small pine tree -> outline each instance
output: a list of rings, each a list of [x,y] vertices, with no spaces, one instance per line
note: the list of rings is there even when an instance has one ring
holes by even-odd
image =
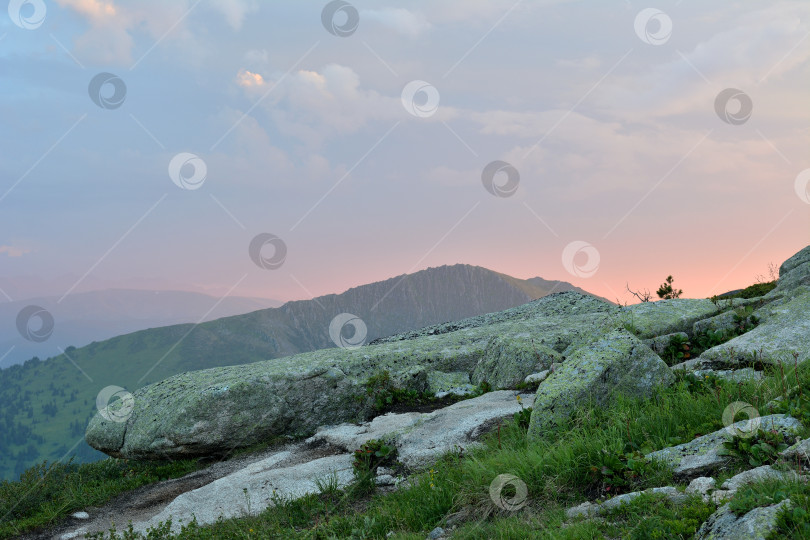
[[[670,274],[666,279],[664,283],[660,285],[659,289],[656,292],[659,298],[666,299],[670,299],[679,298],[683,291],[679,289],[675,289],[671,286],[674,280]]]

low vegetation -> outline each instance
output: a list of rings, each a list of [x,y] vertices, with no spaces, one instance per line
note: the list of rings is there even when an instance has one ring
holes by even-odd
[[[6,481],[0,482],[0,537],[8,538],[37,527],[50,524],[71,513],[92,506],[97,506],[107,502],[117,495],[158,481],[182,476],[198,468],[197,460],[166,462],[136,462],[111,458],[91,464],[55,463],[44,463],[27,469],[16,482]]]
[[[681,375],[674,386],[660,391],[652,401],[621,399],[607,410],[584,404],[567,424],[548,432],[538,441],[527,443],[529,407],[486,439],[484,447],[461,454],[449,453],[429,470],[412,475],[409,485],[389,494],[378,493],[369,481],[374,468],[395,464],[395,450],[378,441],[370,441],[356,456],[357,484],[341,490],[325,479],[320,493],[295,500],[282,500],[259,515],[221,521],[211,526],[186,525],[176,538],[378,538],[421,539],[435,527],[456,523],[453,538],[690,538],[716,507],[695,497],[680,505],[647,494],[607,514],[604,521],[566,520],[565,509],[578,503],[647,488],[674,484],[669,470],[643,457],[646,452],[684,442],[722,427],[722,411],[732,402],[741,400],[756,404],[790,402],[806,408],[807,404],[795,399],[810,394],[810,364],[771,373],[761,382],[730,383],[719,379]],[[107,500],[114,494],[163,477],[176,476],[195,468],[195,463],[141,464],[110,459],[95,464],[55,466],[29,470],[21,482],[3,484],[1,501],[20,500],[24,492],[35,487],[36,496],[19,505],[2,524],[5,535],[53,522],[70,511]],[[789,498],[801,504],[809,495],[806,484],[772,483],[742,489],[734,499],[737,512]],[[516,512],[501,510],[490,500],[488,489],[493,479],[503,473],[514,474],[529,487],[526,505]],[[740,461],[727,475],[743,469],[743,460],[756,456],[754,463],[772,462],[773,453],[764,446],[776,444],[765,431],[749,441],[750,449],[733,442]],[[779,538],[805,538],[810,521],[804,507],[798,506],[780,516]],[[151,539],[172,537],[168,523],[149,533]],[[111,530],[104,537],[138,538],[133,532]]]

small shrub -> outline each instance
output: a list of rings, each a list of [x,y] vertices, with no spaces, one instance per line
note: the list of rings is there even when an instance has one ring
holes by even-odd
[[[759,430],[753,437],[743,437],[736,435],[723,443],[724,453],[741,462],[754,467],[775,463],[779,458],[779,453],[789,447],[788,438],[775,430]]]
[[[368,475],[372,475],[376,474],[377,468],[384,465],[391,465],[395,462],[396,452],[396,448],[385,445],[382,441],[372,439],[363,444],[360,448],[354,451],[354,458],[353,467],[355,476],[359,478]]]
[[[397,404],[403,404],[415,405],[432,401],[433,396],[426,394],[421,394],[417,391],[398,387],[395,385],[388,371],[383,371],[370,377],[365,383],[366,397],[358,396],[359,401],[366,399],[370,402],[371,407],[378,413],[388,410]]]
[[[672,285],[674,279],[670,274],[666,279],[663,284],[661,284],[656,292],[659,298],[664,299],[674,299],[679,298],[683,291],[679,289],[674,289]]]
[[[662,356],[663,360],[670,366],[680,363],[690,358],[691,354],[690,350],[691,346],[690,342],[688,338],[680,335],[674,335],[670,340],[669,344],[664,350]]]
[[[791,494],[791,499],[792,507],[781,512],[777,518],[777,528],[772,536],[773,538],[804,539],[810,538],[810,505],[810,493],[806,493],[802,494]]]
[[[642,452],[636,449],[630,449],[628,444],[623,452],[612,452],[604,448],[599,452],[598,462],[590,466],[590,471],[594,485],[599,493],[611,496],[630,491],[634,488],[651,468],[650,464]]]

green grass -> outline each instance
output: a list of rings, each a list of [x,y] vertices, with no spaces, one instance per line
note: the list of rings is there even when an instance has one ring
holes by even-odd
[[[169,462],[136,462],[111,458],[90,464],[56,463],[50,464],[46,462],[25,471],[17,482],[3,481],[0,485],[0,537],[7,538],[31,529],[52,524],[68,514],[91,506],[101,505],[119,494],[160,480],[182,476],[198,468],[196,460],[188,460]]]
[[[772,373],[761,382],[729,383],[714,379],[697,380],[682,378],[672,387],[658,391],[652,400],[619,399],[611,408],[583,405],[567,424],[544,434],[540,440],[527,442],[525,424],[512,423],[486,438],[482,447],[463,454],[447,454],[429,470],[414,476],[412,486],[387,495],[370,494],[354,486],[341,490],[325,485],[321,493],[293,501],[282,501],[258,515],[221,521],[209,526],[187,525],[177,538],[384,538],[421,539],[436,526],[446,527],[447,516],[456,515],[458,523],[453,538],[690,538],[716,507],[695,497],[680,505],[647,494],[607,514],[604,522],[575,520],[562,529],[566,509],[583,501],[609,497],[616,493],[675,484],[669,471],[656,463],[649,463],[642,476],[608,491],[606,484],[593,475],[593,467],[600,464],[605,451],[620,454],[628,448],[660,449],[721,428],[723,409],[735,400],[761,405],[784,392],[779,373]],[[526,506],[514,513],[497,508],[489,498],[488,488],[495,477],[504,473],[513,474],[526,483],[529,495]],[[800,380],[805,391],[810,390],[810,362],[796,378],[789,369],[785,379]],[[773,495],[746,495],[739,504],[772,504]],[[807,526],[801,515],[783,518],[785,531]],[[165,526],[151,534],[152,539],[172,537]],[[740,470],[735,466],[717,476],[721,479]],[[134,534],[118,532],[116,538],[136,538]]]

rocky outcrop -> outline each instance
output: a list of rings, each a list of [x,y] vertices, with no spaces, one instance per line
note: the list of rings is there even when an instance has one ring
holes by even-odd
[[[387,414],[362,424],[345,424],[322,428],[306,442],[310,444],[327,444],[350,452],[359,448],[368,441],[373,439],[382,441],[396,448],[398,460],[411,469],[420,469],[428,467],[446,452],[461,452],[475,445],[477,440],[501,423],[511,419],[523,406],[523,402],[528,403],[532,396],[528,394],[521,395],[513,391],[497,391],[457,403],[430,413]]]
[[[777,516],[783,509],[791,507],[791,501],[787,499],[777,504],[766,507],[755,508],[744,515],[739,517],[731,511],[729,504],[724,505],[709,518],[701,527],[695,536],[696,540],[718,540],[723,539],[746,540],[765,540],[776,528]]]
[[[794,289],[790,293],[754,311],[754,315],[760,318],[760,324],[755,328],[722,344],[705,351],[697,360],[703,368],[725,369],[781,362],[792,364],[796,361],[802,362],[810,358],[810,319],[807,315],[810,311],[810,286],[802,285]]]
[[[623,504],[627,504],[636,498],[644,494],[657,495],[662,495],[667,499],[676,504],[684,503],[691,495],[680,491],[676,488],[671,486],[664,487],[652,488],[642,491],[628,493],[617,496],[600,503],[585,502],[575,507],[569,508],[566,512],[567,518],[586,517],[595,517],[605,512],[618,508]]]
[[[810,287],[810,246],[803,249],[788,259],[780,266],[777,287],[767,295],[768,297],[781,296],[789,292],[802,286]]]
[[[183,373],[135,391],[130,415],[98,414],[90,421],[85,438],[91,446],[113,456],[132,458],[159,458],[218,454],[257,443],[277,435],[309,436],[320,426],[364,419],[371,415],[373,404],[364,398],[370,378],[387,371],[395,386],[420,392],[428,390],[429,373],[468,373],[473,384],[487,382],[496,388],[517,384],[544,364],[541,348],[557,351],[564,349],[577,338],[591,334],[604,322],[614,306],[577,293],[570,292],[554,295],[500,314],[498,323],[473,325],[455,331],[387,342],[355,349],[326,349],[263,362]],[[549,360],[557,354],[548,352]],[[122,416],[126,421],[116,422]]]
[[[754,424],[749,424],[749,420],[743,420],[715,432],[697,438],[689,442],[646,454],[648,458],[664,462],[671,467],[675,476],[681,479],[688,479],[709,473],[728,463],[729,457],[723,454],[723,443],[731,438],[731,434],[735,432],[744,432],[753,428]],[[775,430],[784,435],[791,435],[803,427],[799,421],[792,417],[780,414],[759,417],[758,428],[766,430]]]
[[[617,328],[576,351],[539,386],[534,402],[528,437],[537,437],[547,428],[565,421],[576,408],[590,402],[603,406],[608,405],[613,397],[620,394],[636,397],[650,397],[657,386],[666,386],[674,382],[674,375],[660,357],[626,330]]]
[[[800,476],[793,471],[780,471],[773,468],[769,465],[764,465],[740,473],[727,480],[722,484],[721,488],[730,491],[735,492],[745,485],[756,483],[768,480],[791,481],[800,481]]]
[[[654,302],[646,302],[628,306],[623,309],[623,320],[634,332],[639,338],[646,339],[679,332],[692,333],[693,325],[698,321],[713,316],[718,312],[718,308],[710,299],[671,299]]]
[[[798,442],[783,451],[780,455],[789,462],[796,463],[801,466],[806,467],[810,467],[810,438]]]

